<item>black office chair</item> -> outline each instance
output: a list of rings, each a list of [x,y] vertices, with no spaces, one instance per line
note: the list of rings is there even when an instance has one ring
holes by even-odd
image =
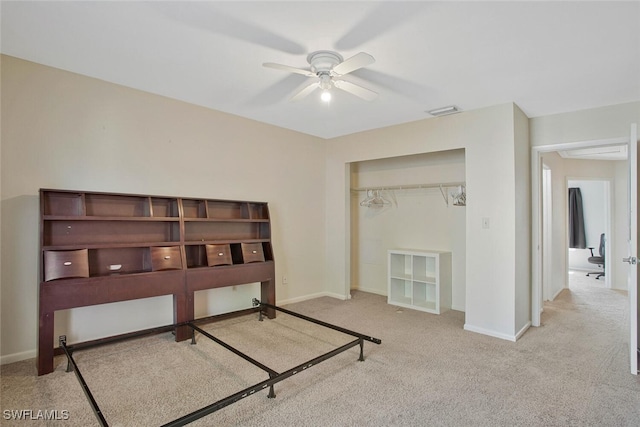
[[[599,250],[599,256],[594,256],[593,249],[595,248],[591,247],[587,248],[591,251],[591,255],[588,259],[589,263],[598,265],[602,267],[603,271],[590,272],[585,275],[588,276],[592,274],[597,274],[596,279],[605,276],[605,268],[604,270],[605,262],[605,235],[603,232],[600,237]]]

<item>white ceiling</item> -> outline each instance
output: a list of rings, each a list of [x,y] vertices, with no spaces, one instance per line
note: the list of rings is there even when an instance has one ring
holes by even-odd
[[[513,101],[530,117],[539,116],[640,100],[640,2],[535,2],[432,2],[304,1],[290,2],[205,1],[191,2],[81,1],[1,2],[1,47],[2,53],[324,138],[328,138],[430,117],[425,111],[453,104],[465,111]],[[376,63],[347,75],[348,79],[380,93],[376,101],[368,102],[337,90],[329,106],[320,101],[318,90],[297,103],[287,100],[310,81],[304,76],[262,67],[263,62],[274,62],[301,68],[307,67],[306,54],[318,50],[337,50],[345,59],[361,51],[374,55]]]

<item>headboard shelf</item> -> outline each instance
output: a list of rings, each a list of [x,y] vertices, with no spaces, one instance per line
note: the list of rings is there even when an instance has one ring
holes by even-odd
[[[52,189],[40,189],[40,264],[38,371],[39,376],[53,371],[54,337],[54,311],[166,295],[173,295],[174,324],[194,320],[194,291],[261,282],[261,301],[275,305],[275,266],[272,249],[270,217],[267,202],[226,200]],[[188,338],[189,331],[183,327],[175,330],[177,342]],[[266,314],[274,318],[275,310]]]

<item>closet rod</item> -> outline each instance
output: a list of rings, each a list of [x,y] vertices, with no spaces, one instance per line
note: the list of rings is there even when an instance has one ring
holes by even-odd
[[[364,187],[352,188],[351,191],[355,191],[382,190],[399,190],[412,189],[431,188],[454,187],[465,185],[465,182],[449,182],[447,183],[436,183],[422,184],[400,185],[391,186],[375,187]]]

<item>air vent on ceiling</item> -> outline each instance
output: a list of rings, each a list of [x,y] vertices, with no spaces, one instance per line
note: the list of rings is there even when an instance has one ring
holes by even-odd
[[[429,114],[433,116],[439,116],[451,114],[460,112],[461,111],[457,106],[453,105],[450,106],[434,109],[426,112]]]

